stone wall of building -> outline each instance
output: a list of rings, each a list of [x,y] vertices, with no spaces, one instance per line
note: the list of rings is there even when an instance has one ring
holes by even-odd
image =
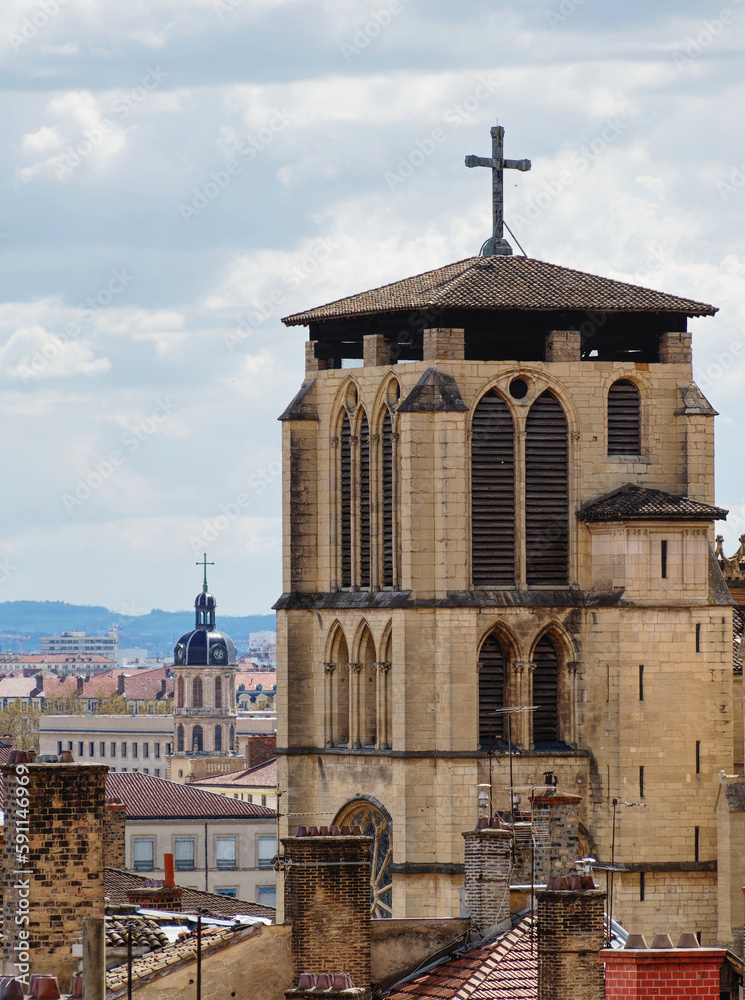
[[[122,869],[126,868],[126,841],[125,834],[126,812],[126,804],[115,800],[109,800],[106,804],[106,809],[104,831],[104,866]]]
[[[603,945],[605,892],[600,890],[575,890],[541,890],[537,891],[538,916],[538,1000],[604,1000],[603,966],[598,954]]]
[[[17,958],[28,954],[27,969],[19,972],[59,975],[61,986],[66,987],[79,962],[72,955],[72,944],[82,939],[83,918],[104,916],[104,850],[106,766],[74,763],[38,764],[2,766],[5,790],[5,837],[3,851],[3,974],[18,975]]]

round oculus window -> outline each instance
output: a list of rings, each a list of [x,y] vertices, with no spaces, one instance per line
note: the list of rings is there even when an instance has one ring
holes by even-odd
[[[509,388],[510,395],[515,399],[522,399],[528,394],[528,385],[524,379],[516,378],[511,381]]]

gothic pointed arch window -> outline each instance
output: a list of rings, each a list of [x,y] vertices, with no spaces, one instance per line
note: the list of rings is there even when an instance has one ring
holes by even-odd
[[[176,685],[177,698],[176,703],[177,707],[183,708],[185,703],[185,688],[183,676],[179,676]]]
[[[341,568],[341,587],[351,587],[352,583],[352,470],[351,427],[348,413],[342,415],[339,431],[339,524]]]
[[[345,746],[349,744],[350,732],[349,725],[350,721],[349,698],[350,681],[349,674],[349,656],[347,643],[341,627],[337,624],[334,628],[330,645],[330,659],[325,666],[325,741],[327,746]]]
[[[199,677],[195,677],[192,683],[192,708],[203,708],[203,680]]]
[[[391,918],[393,914],[392,907],[392,872],[393,848],[392,821],[390,815],[380,804],[368,799],[357,799],[344,806],[337,815],[334,821],[336,825],[360,826],[364,835],[372,838],[370,852],[371,862],[370,885],[370,910],[372,918]]]
[[[568,585],[569,537],[568,424],[562,407],[555,395],[547,389],[532,403],[526,423],[525,466],[526,579],[529,586],[564,587]]]
[[[490,633],[482,644],[479,656],[479,749],[487,752],[493,750],[496,743],[505,737],[504,715],[494,713],[506,706],[504,702],[507,656],[503,645],[496,633]]]
[[[369,629],[365,628],[359,647],[358,718],[359,742],[362,747],[375,747],[377,738],[377,694],[375,660],[375,646]]]
[[[560,739],[559,726],[559,659],[556,647],[550,636],[544,635],[536,644],[533,653],[533,704],[537,707],[533,713],[533,743],[539,749],[541,744],[554,743]]]
[[[177,752],[184,752],[184,726],[180,724],[177,728],[176,734]]]
[[[368,421],[364,411],[360,419],[358,436],[359,444],[359,585],[364,588],[369,588],[371,584],[371,510],[370,481],[370,437]]]
[[[215,708],[220,709],[222,708],[222,680],[219,676],[215,678],[214,685],[214,698]]]
[[[381,507],[380,513],[381,531],[381,583],[383,587],[395,587],[394,536],[394,492],[395,488],[394,471],[394,453],[393,422],[390,409],[386,408],[386,412],[381,425],[380,442],[380,485]]]
[[[222,728],[220,725],[216,725],[214,733],[214,747],[215,751],[222,751],[223,748],[222,743]]]
[[[639,390],[630,379],[620,379],[613,383],[608,391],[607,410],[608,455],[641,455],[641,400]]]
[[[475,410],[472,425],[471,452],[472,508],[472,574],[474,587],[489,589],[514,587],[516,574],[515,558],[515,434],[512,413],[504,400],[493,388],[483,395]]]
[[[192,752],[202,752],[204,749],[204,735],[202,726],[198,725],[195,725],[192,730]]]

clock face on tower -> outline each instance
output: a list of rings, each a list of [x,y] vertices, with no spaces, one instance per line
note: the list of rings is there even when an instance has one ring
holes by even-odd
[[[180,643],[175,647],[174,654],[174,659],[176,663],[183,663],[185,659],[185,652],[186,654],[185,646]]]
[[[217,645],[219,646],[214,646],[211,650],[211,659],[213,662],[222,663],[226,658],[226,651],[224,647]]]

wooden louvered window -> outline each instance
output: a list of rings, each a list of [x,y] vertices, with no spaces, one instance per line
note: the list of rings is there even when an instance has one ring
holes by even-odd
[[[483,752],[493,749],[495,742],[503,738],[504,728],[504,715],[494,715],[495,710],[504,708],[505,656],[501,645],[495,635],[489,635],[482,645],[479,657],[479,747]]]
[[[545,391],[534,402],[528,415],[526,427],[525,470],[526,570],[528,586],[568,586],[569,522],[568,470],[568,428],[565,415],[559,402],[551,392]]]
[[[352,481],[351,462],[351,430],[349,418],[345,413],[341,421],[340,434],[340,524],[341,569],[341,587],[348,587],[352,586],[351,573],[351,551],[352,547],[351,524],[352,505],[351,494]]]
[[[506,403],[493,389],[482,397],[475,410],[472,427],[472,570],[474,587],[488,589],[515,587],[515,436],[512,415]]]
[[[382,503],[381,512],[382,542],[382,587],[394,587],[394,563],[393,559],[394,537],[393,511],[394,505],[393,453],[392,420],[389,411],[383,421],[381,431],[381,495]]]
[[[533,705],[538,706],[533,713],[533,743],[538,749],[541,744],[558,742],[559,737],[558,675],[559,671],[558,657],[555,646],[548,636],[544,636],[536,645],[533,655],[533,662],[535,666],[533,673]]]
[[[641,402],[638,387],[628,379],[622,379],[615,382],[609,389],[607,414],[608,424],[608,455],[641,455]]]
[[[359,585],[364,588],[369,588],[371,584],[370,570],[371,564],[370,555],[371,551],[370,516],[370,451],[369,428],[367,418],[363,415],[360,422],[359,439],[359,507],[359,542],[360,546],[359,567]]]

